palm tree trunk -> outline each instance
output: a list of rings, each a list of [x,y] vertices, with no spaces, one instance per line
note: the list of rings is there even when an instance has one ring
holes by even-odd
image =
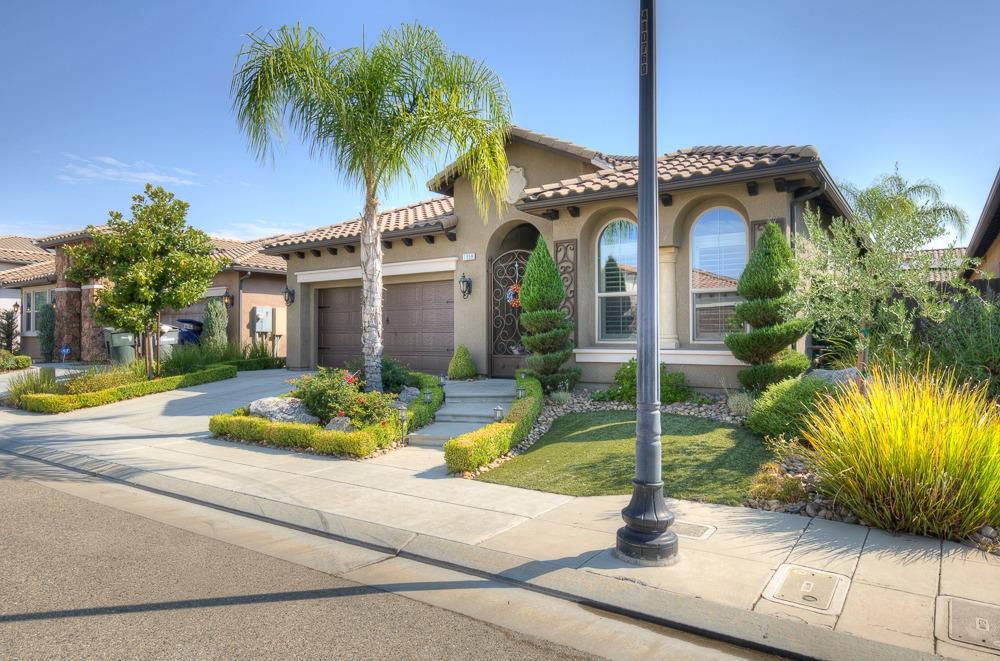
[[[362,277],[362,339],[363,357],[366,385],[369,390],[382,391],[381,360],[383,345],[382,339],[383,291],[382,261],[383,255],[380,232],[377,220],[377,211],[378,201],[374,185],[368,184],[361,228],[360,256]]]

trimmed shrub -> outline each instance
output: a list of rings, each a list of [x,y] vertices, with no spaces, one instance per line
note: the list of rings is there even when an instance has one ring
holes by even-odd
[[[449,379],[460,380],[474,378],[477,374],[476,367],[468,348],[463,345],[459,345],[456,349],[455,353],[449,364],[447,375]]]
[[[212,297],[206,302],[203,323],[203,327],[199,342],[206,346],[215,347],[228,344],[228,311],[220,298]]]
[[[0,372],[14,370],[24,369],[31,366],[32,362],[31,358],[28,356],[15,354],[5,349],[0,349]]]
[[[410,372],[408,384],[421,390],[421,396],[408,404],[408,430],[412,431],[432,423],[437,410],[443,405],[445,396],[444,390],[438,383],[437,377],[426,373]],[[432,393],[431,403],[423,402],[423,392],[428,390]]]
[[[49,304],[43,304],[36,312],[36,329],[38,333],[38,339],[41,353],[45,361],[53,361],[56,349],[55,342],[55,309],[53,305]]]
[[[744,387],[759,392],[783,379],[800,374],[808,368],[808,358],[794,359],[787,356],[788,347],[810,330],[812,324],[809,320],[792,316],[788,311],[789,303],[788,295],[794,288],[797,281],[797,272],[793,254],[779,226],[769,221],[738,282],[737,292],[744,300],[736,306],[732,323],[750,326],[750,331],[732,331],[725,336],[725,343],[736,357],[752,366],[739,373],[739,378]]]
[[[539,237],[527,263],[516,302],[522,308],[521,323],[526,332],[520,339],[530,353],[525,360],[525,365],[534,377],[538,379],[546,393],[559,389],[572,390],[579,380],[581,372],[579,368],[563,368],[564,363],[572,357],[573,343],[571,339],[573,325],[560,308],[565,297],[565,291],[559,271],[543,238]]]
[[[445,459],[449,472],[467,472],[487,464],[505,453],[513,446],[517,445],[527,436],[541,412],[544,398],[543,389],[540,382],[534,378],[529,376],[519,378],[516,384],[524,387],[526,392],[522,399],[515,400],[503,421],[491,424],[448,441],[444,446]]]
[[[962,540],[986,524],[995,526],[1000,519],[1000,412],[983,385],[961,384],[951,371],[938,371],[928,368],[916,375],[874,367],[865,383],[849,383],[836,399],[823,400],[805,422],[803,437],[813,448],[812,459],[821,490],[855,512],[864,522],[889,530]]]
[[[167,377],[123,385],[98,391],[73,394],[55,394],[43,393],[22,395],[19,399],[21,408],[38,413],[58,413],[107,404],[142,396],[234,377],[237,371],[234,366],[221,365],[182,375]]]
[[[762,436],[776,437],[781,435],[792,436],[799,436],[806,417],[823,397],[836,392],[837,386],[821,379],[807,376],[799,378],[789,378],[772,385],[756,398],[750,413],[746,420],[746,426]]]
[[[600,393],[594,393],[594,399],[600,401],[618,401],[637,404],[637,361],[633,358],[619,367],[615,374],[611,385],[607,390]],[[686,382],[684,374],[680,372],[671,372],[665,363],[660,362],[660,398],[661,404],[667,404],[685,401],[691,397],[693,390]]]
[[[263,443],[284,448],[310,449],[322,454],[361,457],[368,456],[378,449],[387,446],[400,437],[402,431],[387,421],[351,432],[344,432],[324,429],[318,425],[271,421],[261,417],[246,415],[244,409],[238,409],[232,413],[213,416],[209,422],[209,431],[217,437]]]

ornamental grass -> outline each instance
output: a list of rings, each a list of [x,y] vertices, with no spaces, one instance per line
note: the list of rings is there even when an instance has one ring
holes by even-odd
[[[916,374],[875,366],[865,382],[846,385],[837,397],[823,398],[804,422],[803,438],[812,446],[816,472],[823,492],[855,512],[865,523],[888,530],[963,540],[983,526],[1000,523],[1000,412],[983,385],[959,382],[952,372],[925,368]]]

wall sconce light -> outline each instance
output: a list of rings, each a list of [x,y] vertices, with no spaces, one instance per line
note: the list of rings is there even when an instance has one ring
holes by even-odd
[[[503,420],[504,414],[503,409],[501,405],[497,405],[494,409],[494,417],[495,421],[499,422]]]
[[[463,299],[467,299],[471,295],[472,289],[472,280],[464,272],[459,279],[459,285],[461,294]]]
[[[20,309],[20,305],[18,302],[14,302],[13,306],[12,307],[14,314],[16,315],[19,313]]]
[[[234,302],[234,298],[232,294],[227,289],[221,298],[223,303],[227,309],[232,309]]]
[[[295,297],[295,290],[290,288],[286,286],[283,291],[283,295],[286,305],[290,305],[294,303]]]

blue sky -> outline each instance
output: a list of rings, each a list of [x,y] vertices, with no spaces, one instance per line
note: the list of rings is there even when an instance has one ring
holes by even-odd
[[[191,203],[189,221],[213,234],[246,238],[303,229],[348,219],[360,210],[360,192],[344,184],[328,163],[313,160],[293,141],[270,165],[253,159],[233,119],[228,92],[235,55],[247,32],[298,21],[318,28],[333,47],[353,45],[401,22],[417,20],[438,30],[451,49],[488,61],[511,91],[515,123],[608,152],[636,151],[635,0],[608,0],[471,2],[451,0],[285,2],[130,2],[106,0],[99,2],[5,2],[0,10],[0,23],[6,27],[0,55],[0,233],[41,235],[103,221],[109,209],[127,210],[131,195],[152,179]],[[994,33],[1000,22],[1000,3],[987,0],[957,2],[893,1],[804,2],[797,0],[679,2],[661,0],[659,7],[659,150],[702,144],[815,144],[835,179],[864,185],[898,163],[905,177],[934,179],[975,223],[1000,161],[1000,87],[995,84],[1000,45]],[[427,196],[422,184],[436,164],[427,164],[416,184],[401,186],[384,199],[386,205],[403,204]]]

